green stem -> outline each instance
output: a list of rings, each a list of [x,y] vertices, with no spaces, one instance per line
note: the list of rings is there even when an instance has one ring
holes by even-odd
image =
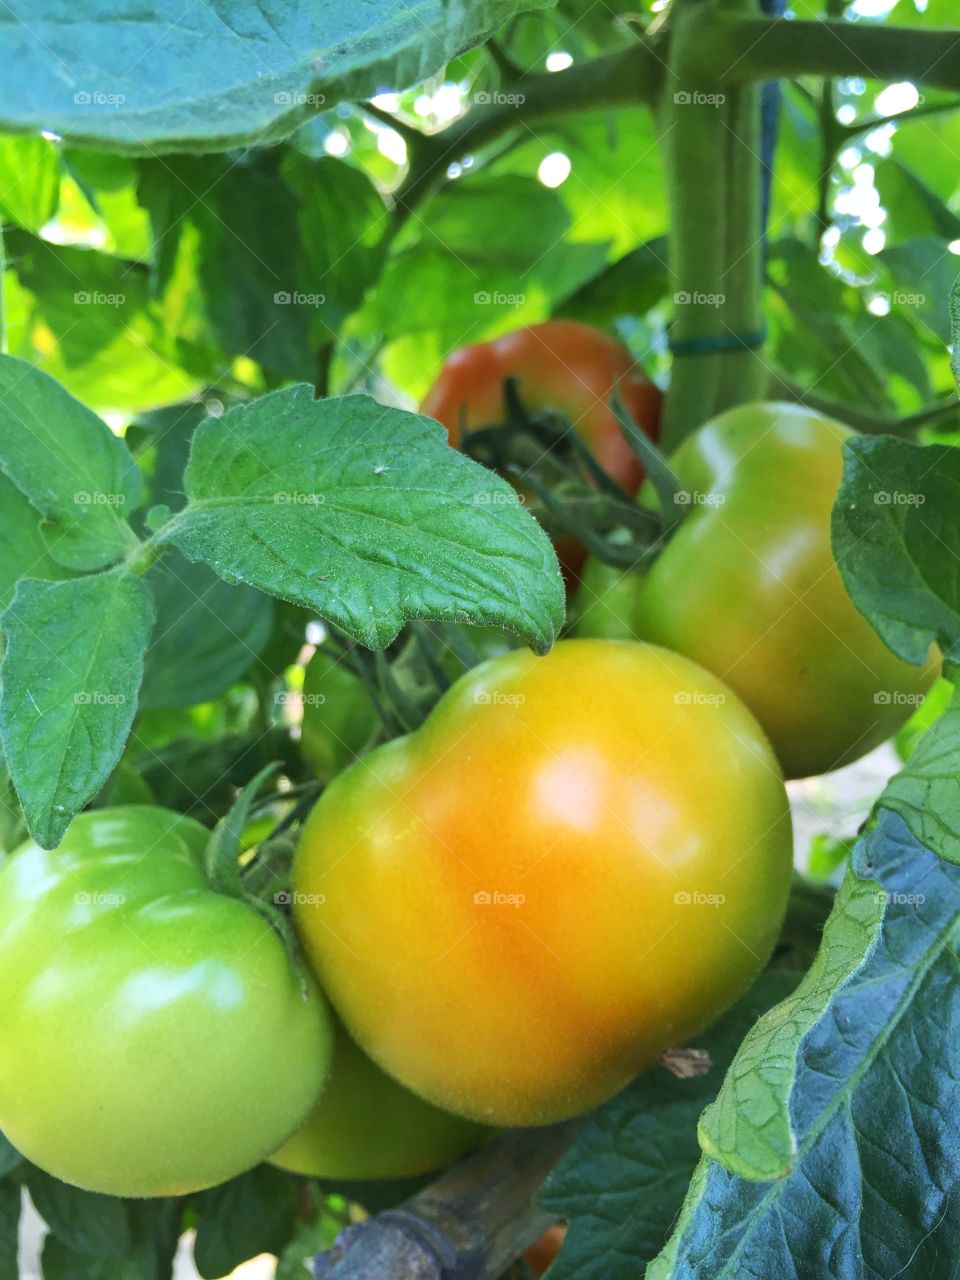
[[[444,181],[450,164],[508,131],[563,115],[653,102],[663,76],[662,45],[657,39],[637,42],[625,51],[584,62],[557,73],[533,73],[504,84],[503,89],[489,96],[493,101],[476,103],[467,115],[437,135],[422,135],[414,152],[409,174],[395,196],[398,219],[403,219]]]
[[[836,134],[840,142],[851,140],[875,129],[892,124],[899,127],[908,124],[918,119],[950,113],[960,108],[960,101],[948,101],[944,102],[921,104],[911,109],[897,113],[869,118],[848,124],[835,123]]]
[[[960,402],[954,399],[933,405],[901,418],[888,419],[869,414],[813,393],[781,374],[776,373],[771,376],[766,392],[767,397],[789,399],[828,416],[834,417],[865,434],[910,435],[924,427],[934,428],[960,424]]]
[[[794,78],[805,75],[864,78],[898,82],[907,80],[933,88],[960,92],[960,29],[919,29],[831,20],[810,21],[717,15],[713,21],[701,23],[701,39],[695,53],[702,72],[712,69],[714,78],[728,85],[775,78]]]
[[[736,343],[759,332],[761,325],[762,247],[760,217],[759,90],[754,86],[721,88],[713,71],[703,66],[699,56],[705,24],[703,5],[695,0],[678,0],[673,15],[669,71],[658,114],[666,165],[670,214],[669,269],[675,304],[670,338],[675,352],[663,428],[663,444],[668,453],[705,420],[723,408],[759,396],[766,378],[756,350]]]
[[[820,172],[818,178],[818,199],[814,230],[814,249],[818,250],[823,235],[830,225],[830,182],[840,143],[838,132],[839,128],[836,118],[834,89],[832,79],[826,78],[822,85],[818,113],[820,129]]]

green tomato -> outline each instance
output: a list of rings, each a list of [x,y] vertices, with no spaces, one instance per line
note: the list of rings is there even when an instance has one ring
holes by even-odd
[[[491,1133],[488,1128],[445,1112],[413,1094],[380,1069],[364,1054],[338,1022],[336,1027],[333,1063],[328,1084],[302,1128],[271,1157],[271,1163],[295,1173],[335,1180],[391,1179],[416,1175],[449,1165]]]
[[[730,410],[693,433],[673,456],[672,465],[689,506],[685,519],[647,571],[635,575],[592,562],[584,575],[575,635],[611,638],[635,637],[686,655],[719,677],[743,699],[766,731],[787,778],[819,774],[852,762],[891,736],[912,713],[936,677],[940,663],[935,649],[924,667],[913,667],[891,652],[849,598],[830,548],[831,511],[842,474],[842,445],[853,433],[838,423],[797,405],[756,403]]]
[[[328,782],[364,750],[378,723],[377,712],[362,682],[345,663],[320,648],[307,665],[304,676],[301,746],[304,753],[314,766],[321,781]]]
[[[181,1195],[228,1180],[266,1157],[301,1123],[324,1085],[332,1051],[332,1029],[324,1000],[313,986],[305,999],[280,937],[251,905],[210,891],[199,868],[199,856],[210,833],[191,820],[158,807],[134,806],[84,812],[53,852],[28,842],[0,870],[0,1129],[25,1156],[52,1175],[91,1191],[134,1197]]]

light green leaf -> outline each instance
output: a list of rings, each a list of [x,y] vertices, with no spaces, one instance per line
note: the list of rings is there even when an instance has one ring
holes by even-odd
[[[145,651],[154,615],[150,593],[142,579],[117,571],[61,582],[22,581],[0,622],[8,640],[1,672],[0,729],[5,756],[31,835],[45,848],[55,847],[73,816],[97,793],[120,758],[135,713]]]
[[[135,507],[140,487],[139,474],[126,446],[98,417],[73,398],[50,377],[25,362],[9,356],[0,356],[0,468],[48,522],[48,547],[53,559],[71,569],[96,569],[112,562],[132,546],[133,536],[123,514]]]

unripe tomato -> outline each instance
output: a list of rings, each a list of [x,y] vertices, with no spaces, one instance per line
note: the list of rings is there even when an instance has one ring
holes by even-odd
[[[271,1162],[294,1173],[334,1180],[392,1179],[417,1175],[451,1164],[490,1133],[488,1128],[441,1110],[414,1095],[378,1068],[337,1022],[332,1068],[326,1087],[302,1127],[271,1158]]]
[[[303,1120],[324,1084],[333,1046],[329,1012],[315,988],[305,1001],[281,939],[253,907],[208,889],[196,856],[209,833],[192,821],[161,808],[132,806],[92,811],[77,816],[56,851],[26,843],[0,868],[0,1129],[25,1156],[54,1176],[92,1191],[135,1197],[180,1195],[220,1183],[268,1157]]]
[[[633,575],[591,563],[585,572],[576,635],[635,636],[683,653],[715,673],[740,695],[764,727],[787,777],[817,775],[855,760],[893,735],[935,679],[940,661],[934,650],[926,667],[913,667],[892,653],[850,600],[831,552],[830,518],[842,471],[842,444],[853,434],[841,424],[795,404],[755,404],[731,409],[695,432],[674,455],[671,463],[691,507],[677,531],[646,573]]]
[[[572,320],[552,320],[515,331],[492,341],[461,348],[449,357],[439,377],[422,404],[422,412],[441,422],[447,429],[451,445],[459,446],[463,429],[474,430],[506,421],[507,412],[502,391],[505,378],[517,377],[521,402],[530,411],[554,410],[566,417],[599,462],[628,493],[636,493],[643,476],[643,466],[623,437],[609,402],[616,389],[635,423],[654,440],[658,438],[663,393],[642,373],[625,346],[600,330]],[[584,553],[574,539],[561,539],[558,545],[562,563],[575,574],[583,563]]]
[[[784,910],[791,874],[791,831],[785,790],[769,745],[752,716],[717,679],[679,655],[631,642],[566,641],[541,658],[519,650],[486,661],[453,684],[417,732],[383,745],[335,779],[309,817],[294,864],[295,920],[308,957],[355,1040],[393,1077],[440,1107],[491,1124],[541,1124],[582,1112],[611,1096],[662,1052],[710,1024],[751,983],[773,946]]]
[[[321,781],[327,781],[362,751],[370,739],[378,721],[377,712],[361,680],[345,663],[320,648],[308,663],[304,673],[301,746],[304,753],[314,766]]]

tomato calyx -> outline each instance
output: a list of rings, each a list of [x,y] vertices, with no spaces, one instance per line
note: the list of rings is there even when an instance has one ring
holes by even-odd
[[[478,462],[509,477],[517,487],[520,502],[532,495],[534,512],[552,535],[574,537],[602,561],[625,567],[638,565],[649,548],[659,543],[668,524],[662,515],[642,506],[595,457],[591,449],[564,414],[550,408],[533,410],[523,402],[520,377],[508,375],[502,381],[502,399],[507,413],[503,421],[471,430],[461,426],[461,449]],[[680,486],[661,453],[631,418],[618,391],[614,392],[610,405],[625,439],[651,476],[659,495],[663,489],[674,495]],[[683,507],[672,500],[665,509],[672,524],[683,515]]]
[[[289,916],[280,908],[292,902],[290,891],[276,886],[287,884],[294,843],[282,834],[260,846],[248,866],[269,867],[269,882],[261,874],[255,879],[242,874],[243,835],[248,823],[253,805],[265,785],[279,771],[280,761],[268,764],[243,788],[225,817],[212,833],[203,857],[203,871],[213,891],[239,899],[257,911],[281,938],[304,1000],[308,998],[310,986],[306,967]],[[273,857],[263,857],[268,854],[284,853],[288,854],[282,861],[288,872],[279,876],[273,866]]]

